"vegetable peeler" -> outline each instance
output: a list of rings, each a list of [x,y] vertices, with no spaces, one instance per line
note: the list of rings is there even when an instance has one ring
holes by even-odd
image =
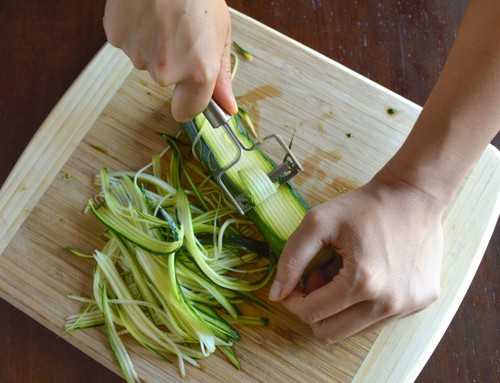
[[[264,145],[272,140],[276,140],[286,153],[283,162],[273,170],[267,174],[272,183],[278,183],[280,187],[291,180],[299,171],[303,171],[303,168],[291,150],[286,144],[279,134],[272,134],[265,137],[250,147],[246,147],[237,137],[228,123],[231,118],[212,98],[203,113],[213,128],[217,129],[223,126],[226,131],[233,142],[237,149],[237,154],[235,159],[227,166],[220,171],[216,176],[217,181],[241,215],[243,215],[253,207],[252,203],[244,193],[234,196],[225,185],[222,179],[223,174],[233,167],[240,159],[244,151],[253,151],[259,149]]]

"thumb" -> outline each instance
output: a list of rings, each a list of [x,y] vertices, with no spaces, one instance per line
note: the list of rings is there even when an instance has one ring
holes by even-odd
[[[196,116],[204,110],[208,104],[213,91],[214,83],[203,85],[187,82],[183,82],[175,85],[172,97],[171,110],[173,116],[175,120],[182,123],[190,120]]]
[[[296,287],[308,266],[325,246],[329,245],[332,235],[336,230],[333,217],[325,215],[325,209],[316,207],[308,212],[301,223],[288,240],[278,262],[276,276],[269,292],[269,299],[272,301],[280,301],[287,297]]]
[[[220,70],[216,80],[213,95],[213,97],[218,103],[228,114],[233,115],[238,112],[237,104],[232,90],[231,67],[231,59],[230,54],[231,44],[230,35],[228,35],[228,39],[226,42],[223,53],[221,57],[221,61]]]

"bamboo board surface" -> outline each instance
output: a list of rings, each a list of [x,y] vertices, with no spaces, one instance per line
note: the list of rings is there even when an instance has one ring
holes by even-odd
[[[43,124],[0,191],[0,295],[59,335],[63,333],[65,316],[80,311],[81,305],[66,298],[66,294],[87,294],[90,290],[93,265],[66,253],[65,246],[73,246],[90,251],[101,244],[102,227],[92,217],[80,214],[87,199],[94,195],[93,177],[102,166],[115,170],[138,170],[164,148],[155,131],[174,133],[179,129],[169,114],[170,90],[158,88],[144,72],[135,71],[123,53],[106,45],[76,81]],[[400,146],[420,112],[420,107],[274,31],[236,12],[232,12],[234,39],[255,55],[253,62],[241,61],[234,87],[239,102],[250,114],[262,134],[278,132],[287,140],[295,129],[294,151],[306,170],[295,179],[296,186],[308,202],[313,205],[338,195],[369,180]],[[381,333],[351,338],[330,349],[324,349],[314,340],[308,328],[276,305],[267,328],[240,328],[243,340],[235,347],[244,368],[238,372],[217,353],[202,362],[203,370],[188,367],[186,382],[240,381],[245,382],[349,382],[412,382],[424,365],[455,313],[474,275],[499,214],[500,158],[495,148],[488,147],[446,215],[444,223],[445,245],[441,298],[429,308],[418,314],[388,326]],[[64,338],[111,369],[119,371],[100,329],[65,334]],[[134,361],[144,381],[180,381],[176,365],[167,365],[132,343]],[[398,111],[393,116],[386,112],[390,106]]]

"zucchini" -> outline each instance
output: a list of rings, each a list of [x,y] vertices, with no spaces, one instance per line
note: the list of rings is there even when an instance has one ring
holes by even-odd
[[[242,368],[232,347],[241,338],[236,326],[245,325],[263,326],[267,324],[266,318],[241,315],[238,305],[246,301],[252,302],[272,311],[270,307],[250,293],[268,284],[276,264],[274,254],[269,251],[264,242],[249,238],[247,234],[255,234],[255,229],[250,220],[237,217],[233,208],[222,205],[221,194],[213,180],[194,164],[184,161],[174,141],[167,139],[171,155],[165,168],[158,155],[153,157],[152,163],[138,172],[109,172],[104,168],[95,179],[101,190],[87,205],[87,210],[106,226],[105,243],[101,250],[95,249],[92,256],[70,246],[69,251],[81,259],[95,259],[92,298],[70,297],[87,305],[81,314],[67,316],[66,331],[104,326],[109,343],[127,382],[140,382],[122,337],[127,334],[166,362],[172,363],[170,356],[176,357],[181,376],[186,374],[185,362],[199,368],[198,360],[220,350],[236,368]],[[143,172],[151,167],[153,175]],[[253,181],[254,188],[260,189]]]
[[[276,168],[276,165],[261,149],[251,151],[245,151],[238,162],[222,175],[222,181],[233,196],[244,194],[251,201],[253,208],[246,214],[256,225],[274,253],[280,255],[286,241],[302,220],[309,207],[289,182],[277,188],[266,175]],[[228,133],[222,128],[213,128],[204,115],[200,114],[192,120],[181,125],[184,132],[191,142],[193,152],[213,176],[232,163],[238,154],[237,149]],[[255,146],[255,141],[248,135],[240,118],[236,115],[231,118],[228,123],[235,135],[247,147]]]

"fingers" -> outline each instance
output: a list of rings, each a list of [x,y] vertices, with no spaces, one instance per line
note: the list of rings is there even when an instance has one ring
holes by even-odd
[[[302,292],[298,290],[293,291],[289,296],[282,300],[282,304],[290,311],[297,315],[305,322],[309,324],[314,324],[333,316],[358,303],[366,300],[365,294],[361,291],[354,293],[350,282],[351,278],[345,277],[346,272],[344,268],[339,274],[326,284],[306,295]]]
[[[175,87],[173,92],[171,105],[172,115],[177,122],[187,122],[202,112],[206,108],[213,93],[215,83],[208,85],[198,85],[191,83],[178,83]]]
[[[329,224],[328,228],[324,226],[324,221],[321,208],[313,208],[306,215],[304,219],[294,233],[290,236],[280,257],[275,278],[269,294],[269,299],[273,301],[280,301],[289,295],[297,285],[309,263],[313,260],[323,247],[327,246],[330,242],[330,236],[335,234],[336,230],[335,223],[335,219],[328,220]]]
[[[230,43],[231,23],[227,4],[222,0],[210,2],[210,6],[200,7],[199,2],[194,0],[186,1],[155,2],[154,6],[149,2],[107,0],[103,20],[104,29],[109,42],[124,51],[137,69],[148,71],[153,79],[161,86],[175,86],[171,105],[173,117],[181,123],[193,118],[204,110],[212,96],[217,100],[223,109],[231,115],[238,111],[231,87]]]
[[[409,307],[405,310],[401,311],[397,310],[391,310],[389,306],[373,301],[363,301],[350,307],[335,315],[310,325],[314,335],[323,345],[329,346],[351,336],[355,336],[365,334],[379,330],[395,320],[405,318],[421,311],[429,305],[431,301],[427,301],[414,307]]]
[[[231,72],[230,45],[231,43],[229,34],[221,60],[221,65],[220,69],[213,93],[213,97],[218,103],[228,114],[233,115],[238,112],[237,104],[233,93],[232,86]]]
[[[441,223],[442,212],[441,208],[429,210],[426,200],[416,206],[412,195],[408,195],[406,191],[381,183],[377,180],[311,210],[288,241],[278,264],[275,282],[270,291],[270,299],[280,301],[286,309],[311,326],[316,338],[325,344],[330,344],[363,331],[372,331],[397,318],[402,318],[423,309],[436,300],[439,292],[440,272],[443,243]],[[320,249],[328,246],[338,253],[342,261],[339,272],[332,277],[332,273],[327,269],[330,263],[321,262],[312,267],[308,266]],[[297,285],[305,270],[310,270],[310,274],[302,291]],[[335,274],[337,268],[330,270]]]
[[[316,339],[325,346],[329,346],[351,336],[367,332],[369,330],[374,331],[392,321],[398,317],[389,315],[381,319],[374,307],[373,302],[365,301],[352,306],[336,315],[311,325],[311,328]]]
[[[129,34],[129,26],[134,23],[135,19],[139,13],[138,3],[134,2],[118,0],[107,0],[105,6],[103,18],[103,25],[106,36],[110,44],[116,47],[121,47]]]
[[[208,71],[203,75],[199,76],[197,79],[195,75],[186,81],[179,82],[175,87],[172,99],[172,114],[175,120],[179,122],[185,122],[190,120],[202,112],[206,108],[212,96],[217,101],[221,108],[231,115],[236,114],[238,110],[237,105],[232,89],[231,73],[230,52],[230,48],[229,41],[221,57],[220,66],[212,71]]]
[[[336,301],[334,297],[330,297],[327,301],[323,301],[319,296],[311,297],[313,294],[305,295],[296,289],[289,297],[282,301],[283,306],[293,313],[310,326],[316,339],[324,345],[331,345],[341,340],[351,336],[375,330],[404,315],[388,309],[389,307],[377,301],[357,299],[343,304],[329,306],[329,305]]]
[[[376,289],[367,288],[367,283],[355,284],[346,269],[342,269],[331,281],[320,287],[318,281],[322,279],[313,273],[314,282],[302,291],[296,289],[285,298],[281,302],[286,309],[297,316],[304,322],[310,325],[315,337],[324,345],[329,345],[351,336],[373,331],[382,327],[391,321],[411,315],[424,309],[437,299],[439,293],[433,289],[417,291],[404,297],[399,296],[397,291],[378,293]],[[315,283],[317,288],[307,293]]]

